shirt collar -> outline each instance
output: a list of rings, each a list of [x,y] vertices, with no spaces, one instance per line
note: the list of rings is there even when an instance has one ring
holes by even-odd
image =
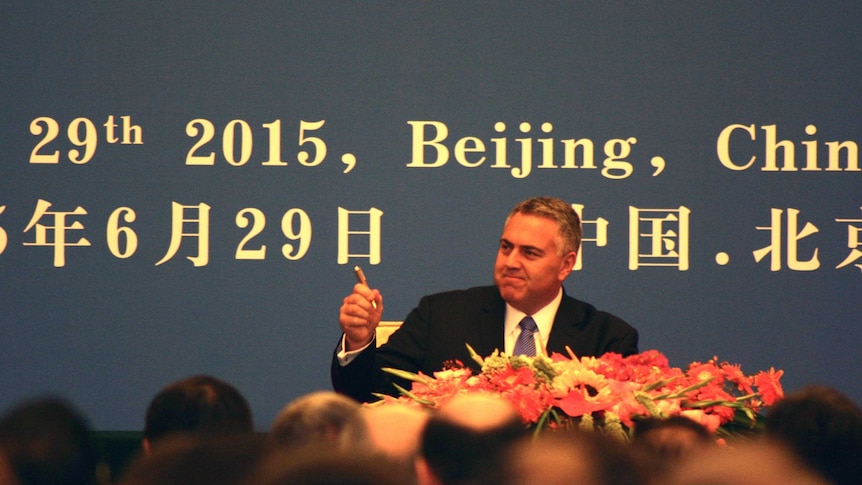
[[[532,315],[537,326],[543,349],[547,346],[548,337],[553,326],[554,320],[562,300],[563,292],[562,288],[560,288],[558,295],[547,305]],[[506,306],[504,335],[517,337],[520,332],[519,324],[526,314],[514,308],[507,301]]]

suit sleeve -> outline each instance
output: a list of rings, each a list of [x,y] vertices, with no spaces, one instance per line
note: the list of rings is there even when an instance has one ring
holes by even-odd
[[[638,331],[622,320],[618,320],[618,323],[615,323],[615,329],[612,334],[607,346],[604,352],[614,352],[626,356],[639,353],[638,345],[639,337]]]
[[[374,394],[398,395],[398,391],[393,383],[409,389],[411,382],[396,378],[380,369],[388,367],[415,373],[421,370],[427,351],[429,320],[431,313],[428,297],[424,297],[420,302],[418,307],[411,311],[401,326],[390,338],[388,342],[379,348],[371,345],[353,359],[349,364],[342,366],[336,356],[338,348],[333,353],[331,368],[331,379],[334,391],[350,396],[362,402],[369,402],[379,400]]]

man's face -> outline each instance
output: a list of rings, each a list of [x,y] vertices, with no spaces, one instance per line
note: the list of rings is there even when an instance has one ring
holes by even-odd
[[[501,238],[494,270],[495,282],[505,300],[514,307],[528,314],[532,314],[546,305],[557,296],[562,283],[571,271],[575,262],[576,252],[571,252],[560,255],[558,250],[560,242],[557,224],[553,219],[515,213],[506,224]]]

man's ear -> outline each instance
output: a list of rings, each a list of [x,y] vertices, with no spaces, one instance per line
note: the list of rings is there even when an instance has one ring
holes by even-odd
[[[564,256],[560,270],[559,277],[561,283],[572,272],[576,262],[577,262],[577,252],[571,251]]]
[[[142,448],[144,455],[150,455],[151,449],[151,444],[149,440],[145,437],[144,437],[141,442]]]

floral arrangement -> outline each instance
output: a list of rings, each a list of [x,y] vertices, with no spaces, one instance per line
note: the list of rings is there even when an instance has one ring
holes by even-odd
[[[410,390],[397,386],[402,396],[398,398],[383,396],[385,401],[407,401],[430,407],[437,407],[459,393],[478,391],[499,395],[513,404],[524,422],[537,430],[577,426],[583,429],[596,430],[627,440],[636,420],[641,417],[662,417],[684,415],[700,423],[720,437],[733,434],[739,430],[756,428],[759,412],[784,397],[780,381],[783,371],[772,369],[752,375],[743,374],[740,365],[718,361],[717,356],[706,362],[692,362],[686,370],[669,366],[668,360],[660,351],[652,350],[626,357],[611,352],[600,357],[577,357],[568,349],[569,356],[558,354],[532,357],[507,355],[496,351],[484,359],[468,346],[471,356],[482,367],[478,375],[460,362],[455,362],[431,376],[390,369],[384,371],[413,382]]]

